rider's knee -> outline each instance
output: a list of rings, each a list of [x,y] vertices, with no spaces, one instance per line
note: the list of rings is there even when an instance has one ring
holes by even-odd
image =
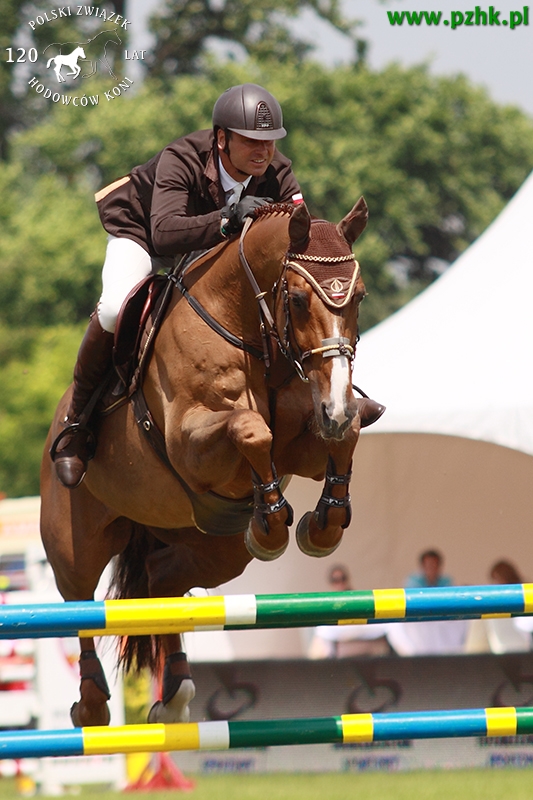
[[[102,298],[97,305],[97,314],[101,327],[106,331],[110,333],[114,333],[118,314],[120,309],[116,307],[116,305]]]

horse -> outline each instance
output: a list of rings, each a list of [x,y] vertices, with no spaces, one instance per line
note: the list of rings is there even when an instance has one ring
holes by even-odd
[[[47,63],[47,70],[53,61],[54,65],[54,71],[59,82],[65,82],[66,78],[62,76],[61,71],[62,66],[70,67],[72,71],[67,73],[70,77],[77,78],[82,70],[77,63],[79,58],[85,59],[86,57],[83,47],[78,46],[68,55],[60,55],[50,58]]]
[[[268,561],[280,557],[288,544],[293,513],[282,492],[292,474],[326,481],[317,507],[298,522],[296,538],[302,552],[319,558],[335,551],[350,520],[349,472],[360,429],[380,416],[384,408],[365,397],[356,399],[352,385],[352,366],[358,334],[358,309],[366,291],[351,247],[366,225],[368,210],[363,197],[339,224],[312,219],[305,205],[273,204],[258,209],[241,234],[203,254],[181,273],[170,275],[173,291],[141,382],[141,402],[124,403],[111,413],[98,416],[98,445],[82,485],[68,490],[56,479],[49,453],[50,444],[61,432],[71,389],[61,399],[47,439],[41,469],[41,537],[60,592],[65,601],[91,600],[104,567],[114,558],[113,596],[119,598],[184,596],[192,587],[214,588],[240,575],[253,557]],[[154,673],[163,668],[162,697],[149,711],[148,722],[186,722],[194,686],[179,634],[132,637],[123,638],[119,658],[125,671],[150,667]],[[80,637],[80,698],[71,709],[74,726],[109,724],[107,683],[91,637]]]

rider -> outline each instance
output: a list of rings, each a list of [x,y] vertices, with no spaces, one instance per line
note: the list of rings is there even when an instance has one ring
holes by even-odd
[[[217,99],[213,111],[213,129],[199,131],[175,140],[145,164],[134,168],[131,173],[99,191],[96,199],[102,223],[109,236],[102,276],[103,290],[80,347],[75,367],[71,402],[63,422],[66,427],[54,454],[56,475],[67,488],[76,488],[84,478],[91,453],[88,429],[77,424],[92,396],[111,368],[115,323],[123,302],[133,287],[150,274],[165,266],[172,267],[176,256],[213,247],[241,230],[246,217],[265,202],[296,202],[301,199],[300,188],[291,170],[291,162],[276,149],[275,142],[286,135],[279,103],[268,91],[258,85],[248,83],[229,88]]]

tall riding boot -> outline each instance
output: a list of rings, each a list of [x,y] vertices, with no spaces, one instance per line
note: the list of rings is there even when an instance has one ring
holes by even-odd
[[[68,412],[62,423],[67,426],[52,448],[51,455],[55,465],[57,476],[63,485],[69,488],[76,488],[82,481],[86,473],[88,461],[94,456],[94,437],[87,425],[88,419],[80,423],[80,419],[93,395],[111,369],[114,335],[101,328],[96,311],[92,316],[79,350],[77,361],[74,370],[74,380],[71,400]]]

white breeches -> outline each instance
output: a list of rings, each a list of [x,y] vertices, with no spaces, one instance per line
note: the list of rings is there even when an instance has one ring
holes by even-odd
[[[141,246],[132,240],[109,235],[102,275],[103,290],[97,308],[98,319],[103,329],[109,332],[114,332],[118,314],[124,301],[131,290],[142,280],[152,273],[156,273],[162,265],[161,260],[152,258]]]

